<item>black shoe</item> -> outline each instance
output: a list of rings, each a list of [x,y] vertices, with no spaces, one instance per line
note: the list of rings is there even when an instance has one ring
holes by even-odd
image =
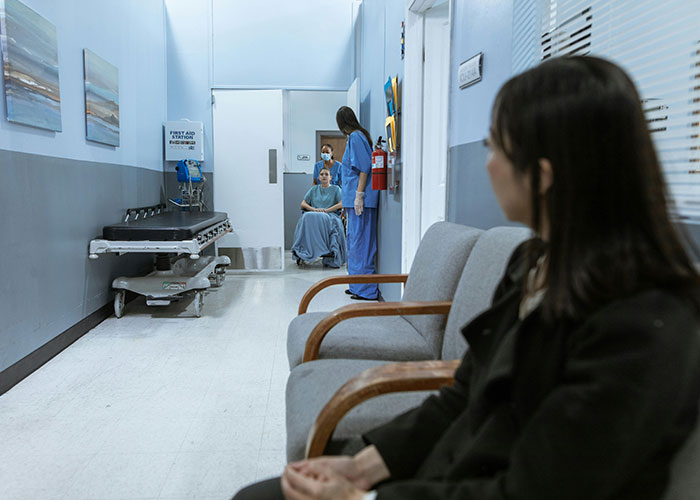
[[[350,289],[347,289],[343,292],[345,292],[345,294],[349,295],[353,295],[353,292],[350,291]]]
[[[356,294],[352,294],[350,298],[354,300],[377,301],[375,300],[379,300],[376,298],[367,298],[360,296]]]

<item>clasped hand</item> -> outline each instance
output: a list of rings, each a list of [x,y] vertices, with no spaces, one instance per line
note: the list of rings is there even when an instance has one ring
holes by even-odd
[[[323,457],[290,463],[285,469],[281,478],[281,485],[284,496],[288,500],[361,500],[366,492],[371,486],[364,477],[351,457],[342,457]]]

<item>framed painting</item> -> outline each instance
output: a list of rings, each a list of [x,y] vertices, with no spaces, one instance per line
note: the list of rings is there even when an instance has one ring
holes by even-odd
[[[83,49],[86,126],[86,139],[113,146],[119,146],[120,142],[119,119],[119,87],[118,68],[114,66],[88,49]]]
[[[0,0],[0,46],[2,50],[3,74],[6,115],[8,121],[54,131],[62,131],[61,120],[58,57],[56,27],[36,12],[17,0]]]

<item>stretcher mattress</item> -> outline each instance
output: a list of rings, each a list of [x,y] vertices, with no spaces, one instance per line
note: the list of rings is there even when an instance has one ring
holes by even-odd
[[[227,214],[223,212],[194,212],[177,211],[173,212],[165,212],[148,217],[106,226],[103,229],[103,239],[114,241],[178,241],[194,239],[199,232],[228,218]]]

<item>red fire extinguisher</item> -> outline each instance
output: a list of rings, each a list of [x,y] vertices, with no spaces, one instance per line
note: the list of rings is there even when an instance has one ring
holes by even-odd
[[[387,190],[387,152],[382,147],[382,143],[386,143],[380,135],[376,143],[375,149],[372,153],[372,180],[371,182],[373,190]]]

